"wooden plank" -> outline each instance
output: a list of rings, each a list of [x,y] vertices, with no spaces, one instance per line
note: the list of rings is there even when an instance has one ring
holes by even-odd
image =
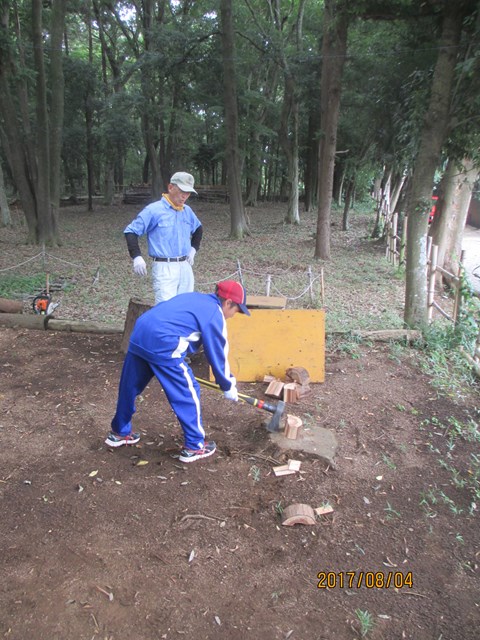
[[[325,310],[306,310],[252,309],[250,317],[238,313],[227,321],[228,334],[230,346],[229,359],[232,372],[239,382],[262,382],[265,375],[271,375],[282,380],[287,369],[302,364],[309,373],[311,383],[324,382],[325,376]]]
[[[286,306],[287,299],[283,297],[275,296],[251,296],[247,295],[246,303],[248,308],[257,309],[284,309]]]

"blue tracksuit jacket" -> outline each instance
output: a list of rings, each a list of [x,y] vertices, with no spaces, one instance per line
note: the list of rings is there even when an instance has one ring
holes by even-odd
[[[130,434],[132,428],[131,419],[135,411],[135,399],[144,389],[153,376],[157,377],[183,429],[186,448],[195,449],[203,448],[205,435],[202,424],[200,402],[200,388],[184,356],[195,351],[203,344],[205,355],[212,369],[216,381],[222,390],[230,390],[232,381],[228,358],[228,344],[226,322],[217,295],[194,292],[178,295],[151,308],[138,318],[131,335],[129,346],[122,370],[116,413],[112,421],[112,431],[122,435]]]

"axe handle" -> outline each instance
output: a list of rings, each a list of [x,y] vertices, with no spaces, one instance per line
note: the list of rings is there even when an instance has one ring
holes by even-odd
[[[241,393],[239,391],[238,395],[240,399],[247,403],[260,409],[263,409],[271,413],[276,413],[277,407],[266,402]],[[221,388],[217,384],[200,378],[195,379],[202,385],[215,390],[222,392]]]

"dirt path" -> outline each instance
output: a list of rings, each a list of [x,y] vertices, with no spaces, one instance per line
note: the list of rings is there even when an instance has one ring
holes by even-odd
[[[362,628],[371,639],[475,640],[480,626],[478,511],[473,509],[468,475],[478,471],[470,458],[479,432],[472,430],[474,442],[446,437],[453,425],[477,419],[478,395],[459,404],[438,396],[418,369],[386,347],[362,347],[353,356],[344,349],[328,354],[326,379],[300,404],[289,407],[311,430],[320,426],[333,430],[340,444],[334,470],[313,457],[302,457],[301,474],[277,478],[272,475],[272,465],[285,462],[268,442],[260,412],[247,405],[230,403],[213,392],[203,391],[202,402],[208,435],[218,441],[219,454],[201,463],[182,466],[171,456],[180,443],[180,430],[158,386],[147,387],[135,419],[143,437],[138,447],[109,452],[103,444],[114,406],[122,357],[118,337],[0,329],[0,427],[3,438],[0,496],[2,501],[1,538],[0,636],[11,640],[70,639],[149,640],[183,638],[276,639],[357,639]],[[294,502],[333,506],[333,514],[321,517],[314,526],[282,527],[280,510]],[[243,384],[242,391],[261,396],[265,385]],[[458,470],[456,487],[445,464]]]

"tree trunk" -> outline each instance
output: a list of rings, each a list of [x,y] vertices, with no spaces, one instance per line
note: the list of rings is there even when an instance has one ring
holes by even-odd
[[[342,226],[342,231],[347,231],[349,228],[349,211],[351,206],[352,198],[355,188],[355,180],[353,177],[348,180],[345,196],[345,200],[343,213]]]
[[[64,85],[63,62],[62,44],[65,25],[66,0],[56,0],[52,3],[51,26],[51,38],[49,86],[55,89],[50,92],[49,120],[50,128],[49,150],[50,154],[50,192],[51,202],[52,232],[57,244],[60,244],[58,224],[61,190],[61,160],[64,114]]]
[[[290,224],[299,224],[300,220],[299,213],[299,204],[298,199],[299,195],[298,182],[299,177],[298,166],[298,103],[295,93],[295,82],[293,77],[288,68],[284,68],[285,83],[282,114],[280,119],[279,140],[287,160],[287,167],[288,197],[287,212],[283,222]]]
[[[478,175],[478,170],[471,159],[465,159],[460,163],[449,160],[446,172],[442,181],[443,185],[443,194],[440,207],[437,204],[437,212],[432,223],[430,231],[433,243],[438,246],[438,256],[437,260],[439,265],[452,273],[457,273],[461,250],[463,234],[474,185]]]
[[[4,227],[11,226],[12,222],[8,201],[5,190],[3,171],[0,162],[0,223],[0,227]]]
[[[50,244],[53,239],[53,227],[51,217],[50,179],[49,121],[48,116],[45,67],[44,62],[42,18],[42,0],[32,0],[32,37],[36,76],[36,107],[37,129],[37,183],[36,196],[38,217],[37,240],[41,243]]]
[[[318,116],[316,117],[314,113],[310,113],[308,123],[308,135],[304,176],[305,192],[304,208],[305,212],[313,211],[317,203],[316,197],[318,186],[318,140],[316,136],[317,130]]]
[[[320,125],[322,136],[319,147],[318,214],[316,235],[315,258],[326,260],[330,259],[330,233],[332,197],[338,122],[339,118],[342,74],[346,57],[348,29],[348,18],[345,12],[342,0],[325,0],[322,58],[321,93],[321,120]]]
[[[248,231],[242,196],[238,136],[238,114],[236,76],[234,63],[235,57],[234,34],[232,7],[232,0],[221,0],[220,5],[222,53],[223,60],[225,111],[226,145],[227,179],[230,197],[231,231],[230,236],[240,240]]]
[[[429,106],[425,116],[418,154],[416,159],[406,211],[408,217],[406,255],[406,287],[404,321],[408,327],[421,329],[427,325],[428,319],[427,296],[427,245],[428,213],[431,207],[431,198],[435,171],[439,162],[441,149],[447,133],[450,106],[458,43],[460,39],[463,16],[456,3],[447,3],[443,17],[441,38],[439,44],[438,55],[433,78]]]

